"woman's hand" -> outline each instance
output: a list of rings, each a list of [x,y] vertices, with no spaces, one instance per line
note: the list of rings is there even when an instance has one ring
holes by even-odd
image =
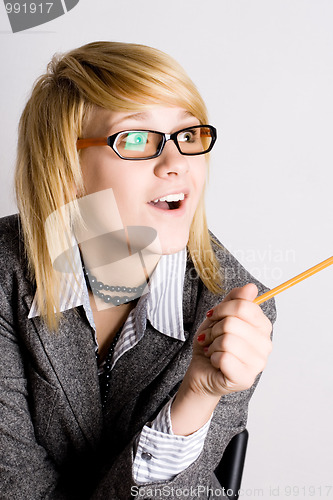
[[[235,288],[211,311],[212,313],[201,325],[194,340],[192,361],[189,370],[188,382],[193,391],[205,394],[220,396],[233,392],[248,389],[253,383],[256,377],[265,367],[272,348],[270,337],[272,325],[259,306],[253,302],[258,293],[257,286],[251,283],[241,288]]]
[[[259,291],[254,284],[250,283],[241,288],[235,288],[216,306],[198,329],[194,342],[192,360],[176,396],[171,408],[172,429],[175,434],[186,435],[193,433],[208,421],[221,396],[234,392],[248,389],[253,383],[256,377],[264,368],[272,348],[270,337],[272,325],[259,306],[253,302]]]

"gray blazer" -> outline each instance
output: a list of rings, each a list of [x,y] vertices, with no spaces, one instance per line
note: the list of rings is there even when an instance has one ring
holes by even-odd
[[[216,498],[209,487],[217,482],[213,474],[230,439],[246,426],[248,403],[257,382],[248,390],[224,396],[215,411],[202,453],[193,464],[170,481],[138,487],[132,478],[132,463],[133,443],[144,425],[153,419],[168,400],[175,394],[190,362],[193,338],[207,311],[222,300],[225,294],[218,296],[208,291],[196,276],[192,262],[188,259],[184,285],[183,306],[186,341],[182,342],[158,333],[143,316],[138,319],[145,332],[144,337],[136,346],[121,357],[112,371],[112,385],[107,408],[103,418],[92,330],[81,307],[65,311],[58,333],[50,333],[39,317],[27,319],[35,292],[33,284],[28,280],[18,215],[0,219],[0,353],[0,496],[1,500],[72,499],[127,500],[131,498],[171,498],[177,489],[177,498],[197,498],[197,487],[206,488],[200,498]],[[236,287],[251,282],[256,283],[262,294],[266,289],[246,271],[228,251],[215,247],[216,254],[225,275],[225,293]],[[271,321],[275,320],[275,303],[271,300],[261,306]]]

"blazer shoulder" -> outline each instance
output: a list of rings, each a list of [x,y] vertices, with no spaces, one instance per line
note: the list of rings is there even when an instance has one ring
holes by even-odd
[[[258,289],[258,296],[268,291],[269,289],[266,285],[262,283],[247,270],[237,259],[218,239],[210,230],[209,232],[213,250],[220,265],[220,269],[222,276],[222,286],[225,295],[234,288],[241,287],[250,282],[255,284]],[[262,303],[261,308],[273,323],[276,319],[276,311],[274,298]]]
[[[0,238],[2,239],[7,236],[12,235],[18,235],[20,232],[21,227],[19,214],[13,214],[11,215],[5,216],[0,218]]]
[[[224,273],[224,281],[228,280],[233,275],[237,279],[241,279],[241,275],[237,272],[237,277],[235,271],[242,270],[245,279],[250,275],[237,259],[221,242],[213,233],[209,230],[212,248],[217,259],[221,267],[222,272],[225,271],[232,270],[233,272]]]
[[[0,269],[3,271],[9,271],[18,264],[21,268],[22,262],[22,258],[24,255],[24,246],[19,215],[18,214],[15,214],[0,218]]]

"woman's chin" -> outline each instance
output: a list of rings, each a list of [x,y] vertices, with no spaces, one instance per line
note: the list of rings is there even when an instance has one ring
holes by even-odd
[[[186,233],[176,234],[166,234],[168,235],[159,234],[161,249],[163,255],[174,254],[180,251],[185,248],[188,242],[189,232],[187,231]]]

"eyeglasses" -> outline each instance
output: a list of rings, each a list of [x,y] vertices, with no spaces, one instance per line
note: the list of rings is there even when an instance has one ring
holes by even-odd
[[[199,125],[182,129],[171,134],[148,130],[128,130],[117,133],[108,137],[80,139],[77,140],[77,150],[93,146],[102,146],[107,145],[111,147],[120,158],[127,160],[142,160],[156,158],[161,154],[165,145],[168,140],[173,140],[181,155],[191,156],[205,154],[212,150],[217,138],[217,131],[212,125]]]

